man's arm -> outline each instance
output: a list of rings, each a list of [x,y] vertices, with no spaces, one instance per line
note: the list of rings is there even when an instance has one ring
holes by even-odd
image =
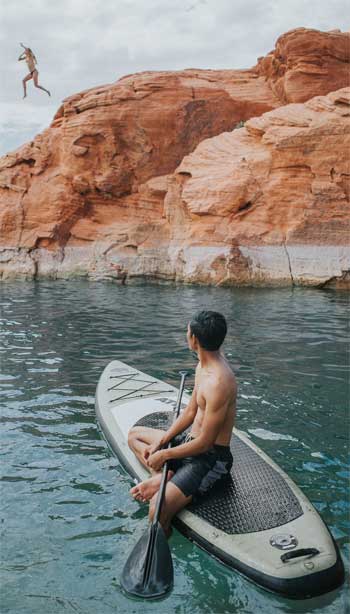
[[[25,52],[24,52],[19,56],[18,61],[24,60],[25,58]]]
[[[179,416],[168,430],[164,434],[158,444],[147,446],[149,447],[145,449],[144,456],[146,460],[153,454],[157,453],[157,451],[164,447],[178,434],[182,432],[192,424],[196,415],[198,409],[197,398],[197,385],[195,384],[190,401],[187,407]]]
[[[160,447],[166,445],[177,435],[182,432],[192,424],[196,415],[198,409],[197,398],[197,386],[196,383],[191,396],[190,402],[185,409],[178,417],[172,425],[166,432],[161,441]]]
[[[206,452],[213,446],[223,424],[225,419],[225,405],[227,400],[226,393],[217,388],[209,390],[206,396],[206,407],[200,435],[193,440],[165,451],[167,460],[174,459],[179,459],[200,454]]]

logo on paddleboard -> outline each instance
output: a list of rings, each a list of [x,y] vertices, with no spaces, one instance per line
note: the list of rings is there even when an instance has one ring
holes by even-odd
[[[275,547],[281,550],[287,550],[295,548],[298,544],[296,537],[290,534],[279,534],[270,538],[270,542],[271,546]]]

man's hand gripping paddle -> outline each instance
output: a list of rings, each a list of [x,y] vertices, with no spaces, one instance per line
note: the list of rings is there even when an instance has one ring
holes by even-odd
[[[125,591],[135,596],[146,598],[158,598],[167,593],[173,587],[173,565],[169,545],[163,529],[159,521],[167,481],[168,463],[166,462],[163,467],[161,484],[158,493],[154,518],[147,531],[135,545],[126,562],[121,577],[121,584]],[[174,422],[179,415],[186,376],[187,372],[180,372],[181,380],[175,411]],[[170,441],[167,448],[171,447]]]

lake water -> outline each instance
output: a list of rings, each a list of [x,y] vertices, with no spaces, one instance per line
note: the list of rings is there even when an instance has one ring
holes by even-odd
[[[347,317],[348,301],[345,294],[309,289],[235,289],[158,285],[117,286],[113,284],[80,282],[10,282],[1,285],[1,484],[1,614],[50,614],[75,612],[87,614],[137,613],[218,614],[230,613],[323,612],[338,614],[346,611],[346,588],[314,600],[296,602],[267,593],[213,559],[175,531],[170,541],[175,571],[175,588],[166,599],[155,603],[131,600],[121,591],[119,576],[129,550],[146,528],[147,508],[128,497],[131,480],[105,446],[96,424],[94,406],[95,385],[104,367],[112,358],[121,360],[177,386],[179,369],[190,369],[189,388],[193,381],[194,357],[187,349],[185,336],[187,322],[197,309],[204,307],[224,312],[230,328],[224,350],[238,378],[239,390],[237,426],[278,463],[304,491],[329,526],[340,547],[347,571],[349,567],[348,436],[348,368]]]

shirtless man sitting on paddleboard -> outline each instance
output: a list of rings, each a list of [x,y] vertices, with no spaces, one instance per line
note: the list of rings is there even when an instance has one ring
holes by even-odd
[[[189,404],[167,431],[145,427],[135,427],[130,430],[128,441],[130,447],[142,464],[150,470],[153,476],[132,488],[130,492],[135,499],[142,501],[150,501],[150,518],[153,518],[157,493],[160,487],[162,466],[168,460],[170,469],[160,520],[164,530],[169,536],[171,520],[174,515],[191,502],[194,497],[203,495],[219,480],[228,475],[232,466],[232,457],[229,446],[235,419],[237,388],[235,377],[220,349],[226,335],[227,327],[224,316],[214,311],[201,311],[188,323],[187,338],[189,348],[197,353],[199,362],[196,369],[195,384]],[[173,447],[169,449],[162,449],[172,439]],[[191,426],[189,435],[182,433]]]

